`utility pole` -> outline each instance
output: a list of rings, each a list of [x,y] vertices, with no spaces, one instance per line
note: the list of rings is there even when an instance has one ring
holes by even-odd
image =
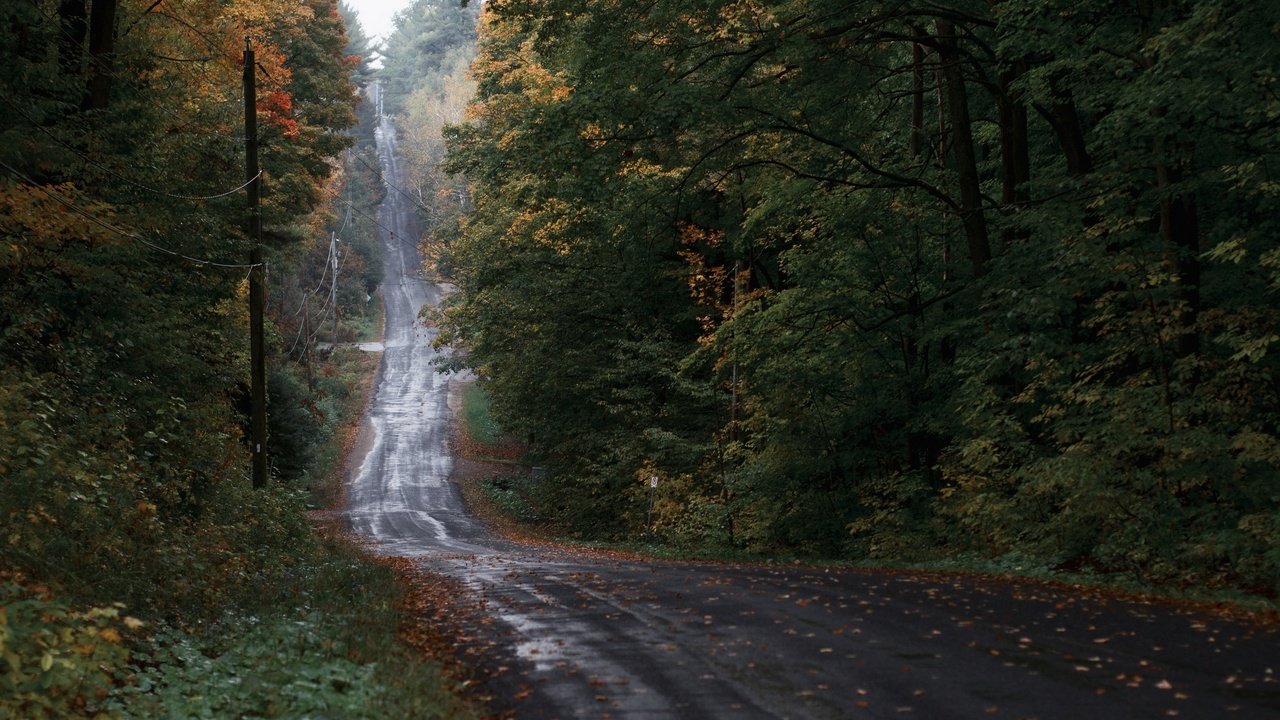
[[[261,243],[261,216],[260,212],[261,178],[258,162],[258,140],[257,135],[255,57],[248,38],[246,37],[243,74],[245,111],[246,173],[248,205],[247,231],[251,242],[249,285],[251,372],[251,397],[250,438],[252,461],[252,481],[255,488],[266,487],[268,479],[268,467],[266,451],[267,430],[264,321],[264,267]]]
[[[730,430],[730,442],[736,442],[737,436],[738,412],[738,366],[736,347],[732,352],[733,356],[731,382],[731,407]],[[735,322],[739,303],[741,268],[741,260],[735,260],[733,267],[733,293],[732,300],[734,317]]]
[[[304,296],[303,313],[303,325],[304,355],[307,377],[308,389],[309,393],[314,393],[314,379],[312,365],[311,340],[311,334],[309,314],[309,303],[310,293]]]
[[[331,233],[331,244],[330,251],[332,276],[331,283],[331,293],[330,302],[332,317],[332,339],[333,349],[336,350],[338,342],[336,291],[338,265],[337,242],[336,233]]]

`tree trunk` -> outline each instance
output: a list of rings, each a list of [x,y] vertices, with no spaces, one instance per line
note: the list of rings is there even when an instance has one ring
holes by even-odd
[[[87,8],[85,0],[61,0],[58,9],[59,23],[61,32],[59,39],[59,65],[64,74],[71,77],[79,76],[83,69],[84,44],[87,30],[86,20],[87,16]]]
[[[1062,87],[1059,80],[1055,78],[1050,81],[1050,90],[1054,99],[1050,108],[1041,110],[1053,129],[1065,158],[1069,174],[1075,178],[1092,171],[1092,161],[1086,146],[1083,127],[1070,90]]]
[[[1178,337],[1177,347],[1178,355],[1184,357],[1200,350],[1200,336],[1195,327],[1201,307],[1200,233],[1196,200],[1193,193],[1170,189],[1185,178],[1182,166],[1161,161],[1156,164],[1157,189],[1160,193],[1159,218],[1161,236],[1168,248],[1168,263],[1175,272],[1180,303],[1176,319],[1182,330]],[[1157,156],[1162,143],[1157,142]]]
[[[964,228],[974,277],[981,277],[986,273],[991,254],[988,234],[982,207],[980,181],[978,176],[966,87],[961,69],[954,25],[949,20],[937,19],[936,31],[943,76],[945,81],[951,126],[951,144],[954,155],[961,198],[961,218]]]
[[[1154,146],[1156,185],[1159,196],[1159,233],[1166,246],[1167,263],[1176,275],[1179,305],[1175,310],[1175,322],[1182,327],[1177,340],[1177,355],[1183,357],[1199,352],[1200,338],[1196,326],[1201,308],[1200,232],[1195,194],[1176,188],[1189,174],[1195,148],[1189,143],[1179,143],[1176,137],[1157,135]],[[1158,13],[1182,15],[1169,0],[1140,0],[1138,4],[1139,30],[1144,42],[1149,40],[1156,25]],[[1152,117],[1163,118],[1168,112],[1168,107],[1161,105],[1152,110]],[[1150,72],[1155,62],[1149,58],[1144,60],[1144,68]]]
[[[919,42],[913,42],[912,49],[912,84],[911,107],[911,130],[909,144],[909,153],[910,159],[914,160],[922,154],[924,145],[924,64],[925,50],[923,45]],[[924,33],[923,29],[913,27],[913,33],[918,37],[922,37]]]
[[[89,20],[89,46],[90,74],[82,107],[85,110],[103,109],[109,105],[114,69],[114,53],[117,0],[93,0]]]
[[[1022,207],[1030,200],[1026,185],[1030,178],[1030,162],[1028,146],[1028,120],[1026,106],[1019,94],[1010,88],[1025,71],[1025,63],[1017,61],[1001,73],[999,100],[1002,170],[1002,203],[1008,213]],[[1019,227],[1016,223],[1011,223],[1002,233],[1003,244],[1007,248],[1017,240],[1027,236],[1025,229]]]

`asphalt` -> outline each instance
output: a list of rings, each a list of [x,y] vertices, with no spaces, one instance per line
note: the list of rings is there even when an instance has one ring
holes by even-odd
[[[460,588],[452,602],[484,617],[462,642],[481,646],[497,708],[519,719],[638,718],[1280,718],[1280,640],[1274,626],[1198,608],[1101,594],[1060,585],[947,574],[632,560],[519,544],[500,538],[467,512],[452,476],[455,464],[448,445],[450,378],[436,373],[433,331],[416,320],[420,307],[440,303],[441,289],[420,278],[413,213],[401,195],[392,191],[381,209],[386,263],[383,292],[387,315],[382,367],[349,477],[347,518],[378,552],[412,559],[422,571],[447,576]],[[393,127],[384,120],[377,133],[385,178],[402,186]]]

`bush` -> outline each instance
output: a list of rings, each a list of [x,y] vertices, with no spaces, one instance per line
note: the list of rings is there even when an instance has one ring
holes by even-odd
[[[73,716],[96,717],[106,712],[104,701],[124,675],[123,668],[130,655],[124,644],[124,637],[142,624],[135,619],[121,616],[119,606],[93,607],[83,611],[74,611],[42,589],[26,587],[12,581],[0,582],[0,716],[35,720]]]

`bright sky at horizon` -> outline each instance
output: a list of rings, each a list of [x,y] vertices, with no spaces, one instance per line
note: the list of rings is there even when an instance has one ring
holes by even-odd
[[[385,39],[390,35],[394,27],[393,18],[395,13],[409,6],[413,0],[346,0],[346,4],[356,11],[362,27],[367,35]]]

